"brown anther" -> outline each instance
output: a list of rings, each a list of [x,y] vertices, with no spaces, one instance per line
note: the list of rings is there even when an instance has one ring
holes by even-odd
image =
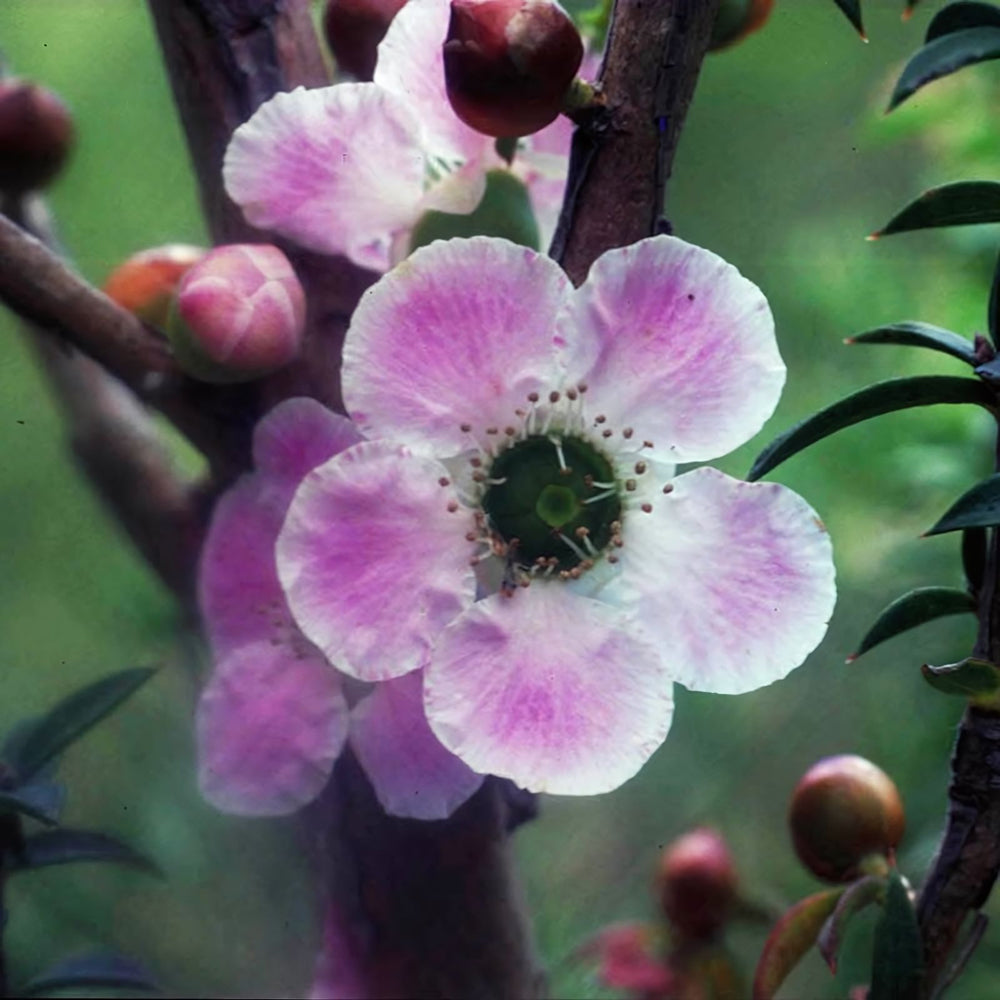
[[[559,402],[561,395],[558,391],[551,391],[549,394],[549,402],[554,404]]]
[[[507,436],[512,437],[516,435],[517,431],[515,427],[511,426],[506,426],[504,432]]]
[[[477,532],[470,531],[465,534],[466,540],[470,542],[474,542],[478,540],[480,536]]]
[[[622,434],[625,439],[629,439],[633,436],[634,432],[633,428],[627,426],[622,432]]]
[[[569,573],[570,578],[575,579],[579,579],[582,575],[583,571],[580,566],[576,566],[571,569]]]
[[[644,440],[642,447],[652,449],[654,446],[653,442],[648,440]]]
[[[535,565],[542,567],[543,566],[547,565],[547,559],[543,556],[538,556],[535,561]]]
[[[488,435],[496,435],[500,432],[498,427],[487,427],[484,432]]]
[[[607,557],[607,561],[612,564],[615,564],[619,562],[619,558],[615,553],[610,553]]]
[[[569,571],[562,570],[564,571],[560,571],[559,576],[561,580],[567,580],[571,577]]]
[[[637,484],[635,479],[630,478],[625,481],[625,487],[626,491],[632,492],[636,490]]]
[[[647,462],[640,461],[635,464],[634,470],[636,474],[641,475],[646,471],[647,467]]]
[[[593,488],[594,482],[593,475],[589,474],[585,474],[583,478],[584,484],[587,488]]]
[[[447,511],[452,513],[456,512],[459,508],[458,502],[452,500],[447,503]]]
[[[668,483],[663,486],[662,491],[665,495],[670,493],[674,491],[674,486],[672,483]]]
[[[485,473],[481,471],[476,471],[472,477],[475,482],[480,483],[485,482],[487,477]]]
[[[439,485],[442,487],[446,487],[450,484],[450,480],[446,477],[440,477],[438,480]]]
[[[620,533],[621,529],[621,520],[613,520],[609,526],[612,534],[616,534]]]
[[[559,472],[560,475],[567,476],[572,475],[573,471],[572,467],[567,466],[560,469]]]
[[[537,403],[540,398],[539,393],[534,391],[528,394],[527,399],[532,403]]]
[[[471,465],[475,468],[479,468],[483,465],[482,459],[477,456],[475,456],[469,459]]]
[[[586,382],[581,382],[577,384],[577,389],[581,394],[586,392],[588,390],[588,386]]]
[[[519,580],[518,584],[520,587],[525,589],[529,587],[531,582],[529,577],[523,577]]]
[[[526,417],[527,413],[526,411],[520,408],[514,410],[516,416],[522,419]]]
[[[600,414],[595,417],[595,423],[599,425],[605,423],[607,419],[606,415]]]
[[[651,503],[643,503],[641,506],[641,510],[646,513],[651,513],[653,509]]]
[[[566,391],[567,398],[575,402],[578,398],[578,393],[576,389],[571,389]]]
[[[592,569],[594,565],[594,561],[590,558],[583,560],[580,564],[580,568],[583,570],[587,570]]]
[[[623,541],[621,537],[617,535],[611,538],[612,544],[617,548],[623,548]]]
[[[472,428],[471,424],[467,423],[460,424],[460,429],[463,433],[467,433],[471,432]]]
[[[575,533],[576,537],[583,538],[590,534],[589,528],[585,526],[581,525],[575,529]]]
[[[607,428],[602,431],[602,436],[606,439],[610,438],[613,434],[613,431],[609,428]]]
[[[547,565],[551,567],[557,566],[559,561],[557,557],[552,556],[547,558]]]

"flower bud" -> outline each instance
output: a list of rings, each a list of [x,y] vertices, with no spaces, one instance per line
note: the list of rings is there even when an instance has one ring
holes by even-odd
[[[133,313],[146,322],[159,327],[166,327],[174,294],[182,277],[206,252],[203,248],[182,244],[169,244],[138,252],[127,259],[110,274],[104,285],[103,291],[119,305]]]
[[[896,785],[883,771],[864,758],[853,755],[841,755],[821,759],[800,780],[792,795],[789,813],[789,823],[796,851],[803,864],[818,877],[833,882],[847,882],[861,874],[862,863],[873,855],[889,857],[902,837],[905,825],[903,806]]]
[[[60,98],[48,89],[20,80],[0,80],[0,193],[16,196],[43,187],[51,181],[63,166],[71,148],[74,130],[70,113]]]
[[[498,137],[522,136],[538,131],[556,118],[583,58],[583,45],[578,31],[565,11],[553,0],[452,0],[449,28],[443,51],[446,88],[453,110],[464,123],[483,133]]]
[[[179,363],[193,376],[209,382],[235,382],[259,377],[285,366],[297,356],[301,346],[305,320],[305,293],[289,261],[277,246],[248,244],[221,246],[207,252],[181,279],[168,331]]]
[[[722,0],[713,29],[709,46],[709,50],[719,50],[736,44],[748,35],[762,27],[770,16],[775,0]]]
[[[322,22],[325,37],[339,69],[348,72],[361,81],[372,81],[377,57],[377,49],[395,15],[405,4],[407,0],[328,0]]]
[[[713,938],[725,925],[737,897],[738,878],[733,860],[725,841],[719,833],[709,828],[697,828],[673,841],[662,853],[657,874],[657,883],[662,910],[675,931],[686,939],[703,941]]]

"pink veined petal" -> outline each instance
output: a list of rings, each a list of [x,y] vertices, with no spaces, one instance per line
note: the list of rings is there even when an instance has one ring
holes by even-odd
[[[331,87],[277,94],[234,132],[225,156],[223,170],[226,189],[251,224],[279,233],[308,248],[330,254],[343,254],[361,266],[385,270],[393,235],[413,224],[424,189],[425,163],[420,124],[406,101],[371,83],[342,84]]]
[[[560,321],[567,340],[590,346],[593,362],[585,378],[589,385],[588,414],[605,414],[610,428],[634,427],[636,438],[654,442],[648,454],[668,462],[702,461],[726,453],[751,438],[775,409],[786,373],[777,348],[771,312],[761,291],[717,255],[673,237],[657,236],[600,256]]]
[[[616,609],[570,592],[557,582],[538,582],[510,597],[496,594],[477,603],[442,634],[425,675],[425,704],[429,724],[441,741],[475,770],[507,777],[528,790],[580,795],[609,791],[633,776],[665,738],[672,715],[672,682],[655,649],[630,634],[625,616]]]
[[[480,436],[490,425],[500,428],[520,422],[514,410],[527,408],[528,393],[552,389],[559,381],[554,321],[569,292],[568,278],[551,259],[502,239],[477,237],[436,242],[420,249],[366,292],[353,316],[344,346],[343,389],[348,411],[368,437],[390,437],[447,458],[469,448],[471,441],[460,425],[467,422]]]
[[[425,147],[436,168],[457,166],[463,161],[479,159],[493,144],[494,140],[471,129],[455,115],[448,100],[445,87],[442,48],[447,32],[450,16],[450,0],[409,0],[393,20],[379,48],[374,77],[375,84],[406,100],[423,127]]]
[[[413,455],[406,449],[381,440],[355,445],[308,475],[295,495],[277,543],[278,573],[298,627],[342,670],[365,681],[385,680],[421,667],[439,631],[472,602],[475,583],[470,560],[475,548],[464,537],[474,527],[470,510],[455,505],[452,487],[439,485],[448,472],[439,462]]]
[[[362,946],[358,934],[352,932],[348,920],[337,905],[332,903],[328,905],[324,927],[320,954],[318,958],[314,982],[310,994],[311,1000],[368,1000],[369,994],[363,969],[363,962],[357,957]]]
[[[817,514],[799,495],[776,483],[743,483],[711,468],[701,468],[675,478],[673,492],[654,501],[652,513],[630,512],[623,524],[622,575],[611,588],[622,587],[619,599],[634,606],[637,624],[658,649],[677,681],[694,690],[735,694],[754,690],[783,678],[817,646],[826,631],[836,597],[831,542]]]
[[[203,796],[223,811],[248,815],[276,815],[291,812],[315,798],[324,785],[347,737],[348,712],[336,673],[318,652],[299,636],[299,645],[255,642],[230,651],[217,664],[199,702],[196,723],[199,751],[199,783]]]
[[[421,670],[378,684],[372,693],[352,710],[350,743],[369,779],[383,808],[391,815],[423,820],[446,819],[480,787],[484,777],[474,772],[444,747],[429,728],[423,706]]]

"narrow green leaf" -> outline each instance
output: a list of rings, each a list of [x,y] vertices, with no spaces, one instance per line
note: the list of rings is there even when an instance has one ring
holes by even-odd
[[[883,642],[912,628],[941,617],[963,613],[975,613],[976,603],[972,596],[965,591],[953,588],[937,587],[927,587],[913,590],[897,599],[886,607],[863,638],[857,650],[848,657],[848,662],[852,662],[871,649]]]
[[[991,3],[975,2],[975,0],[960,0],[941,9],[932,19],[928,26],[925,36],[925,44],[958,31],[976,27],[989,26],[1000,27],[1000,8]]]
[[[916,915],[905,885],[897,870],[893,870],[889,877],[883,913],[875,929],[871,984],[868,1000],[919,1000],[923,971],[923,949]]]
[[[757,480],[793,455],[820,440],[842,429],[886,413],[924,405],[971,403],[991,408],[995,397],[982,383],[970,378],[951,376],[914,376],[877,383],[845,398],[797,424],[769,444],[757,458],[747,477],[749,481]]]
[[[977,527],[989,527],[1000,525],[1000,474],[994,474],[971,488],[957,500],[924,536],[931,536],[953,531]]]
[[[945,353],[974,366],[978,363],[973,343],[953,332],[933,325],[915,321],[905,321],[876,328],[847,338],[845,344],[886,344],[921,347]]]
[[[922,676],[935,689],[944,693],[969,698],[976,698],[986,695],[991,695],[1000,688],[1000,672],[995,665],[985,660],[970,657],[956,663],[940,666],[925,664],[921,667]]]
[[[17,739],[8,741],[4,748],[3,757],[23,781],[32,777],[67,747],[105,717],[130,696],[155,673],[155,668],[135,668],[110,675],[75,692],[60,702],[48,713],[34,720],[17,734]]]
[[[917,52],[904,68],[894,90],[887,110],[891,111],[924,86],[969,65],[984,61],[1000,58],[1000,28],[992,25],[961,29],[936,38]]]
[[[830,889],[807,897],[792,906],[776,923],[766,941],[755,972],[752,991],[752,1000],[771,1000],[786,978],[817,940],[819,933],[843,893],[843,889]]]
[[[837,957],[844,933],[851,919],[868,906],[880,899],[884,893],[886,883],[884,878],[869,875],[859,879],[848,886],[839,899],[834,910],[824,923],[817,940],[817,947],[832,973],[836,974],[837,964]]]
[[[100,989],[106,988],[155,993],[162,992],[142,964],[113,952],[100,952],[69,958],[56,963],[41,975],[33,979],[18,991],[18,995],[25,997],[41,996],[58,990]]]
[[[926,191],[894,216],[884,228],[872,234],[870,240],[898,233],[945,226],[980,224],[1000,221],[1000,183],[991,181],[960,181]]]
[[[863,40],[868,41],[863,27],[860,0],[833,0],[845,15]]]
[[[26,838],[20,856],[10,859],[9,870],[18,871],[74,862],[95,861],[123,864],[154,875],[163,875],[153,862],[118,839],[99,832],[60,828],[42,832]]]
[[[55,825],[65,801],[65,789],[60,785],[48,782],[38,782],[0,791],[0,812],[13,812],[28,816],[47,825]]]

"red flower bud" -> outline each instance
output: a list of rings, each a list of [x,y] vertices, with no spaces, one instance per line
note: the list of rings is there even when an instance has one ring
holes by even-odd
[[[43,187],[51,181],[63,166],[71,148],[74,130],[70,113],[60,98],[51,91],[24,81],[10,79],[0,81],[0,192],[16,196]]]
[[[325,36],[338,67],[362,81],[372,81],[377,57],[377,49],[395,15],[405,4],[407,0],[328,0],[322,23]]]
[[[181,278],[168,331],[179,363],[193,376],[209,382],[232,382],[256,378],[283,367],[296,357],[301,347],[305,321],[305,293],[290,263],[280,249],[271,245],[227,245],[211,250]]]
[[[719,50],[736,44],[753,32],[762,28],[769,17],[775,0],[722,0],[715,22],[709,46],[709,50]]]
[[[707,940],[715,936],[726,923],[737,896],[738,878],[733,860],[725,841],[719,833],[709,828],[698,828],[678,838],[666,847],[660,859],[657,881],[662,910],[675,931],[688,939]]]
[[[147,322],[160,327],[166,327],[174,294],[182,277],[206,252],[203,248],[182,244],[170,244],[137,252],[116,268],[107,279],[102,290],[121,306]]]
[[[853,755],[840,755],[821,759],[800,780],[792,795],[789,813],[789,823],[796,851],[803,864],[818,877],[833,882],[851,881],[860,874],[862,862],[873,855],[890,856],[904,833],[905,816],[898,790],[887,774],[866,759]]]
[[[583,58],[583,42],[571,19],[555,0],[452,0],[450,25],[443,51],[447,93],[455,114],[469,126],[485,134],[500,137],[522,136],[538,131],[556,118]]]

